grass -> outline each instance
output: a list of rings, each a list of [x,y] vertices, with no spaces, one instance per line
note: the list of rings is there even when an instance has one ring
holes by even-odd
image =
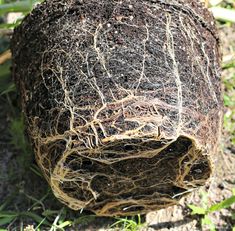
[[[229,208],[233,205],[235,204],[235,189],[233,189],[233,195],[230,197],[218,203],[211,205],[213,206],[208,206],[208,201],[206,192],[201,195],[205,198],[205,200],[201,207],[194,205],[188,205],[188,206],[192,211],[191,215],[200,215],[201,217],[201,226],[203,227],[208,226],[210,230],[211,231],[216,231],[216,228],[210,217],[208,216],[214,212]],[[234,212],[231,216],[235,218],[235,213]],[[235,226],[232,228],[235,229]]]
[[[142,227],[143,229],[144,223],[142,223],[141,217],[139,214],[136,221],[135,217],[131,218],[133,219],[123,218],[117,218],[117,221],[110,226],[110,228],[115,228],[115,227],[120,229],[120,228],[124,231],[139,231]]]
[[[14,1],[7,1],[1,0],[0,3],[0,14],[3,14],[11,12],[20,12],[26,14],[30,12],[34,6],[36,4],[42,2],[42,0],[32,0]]]
[[[224,98],[224,104],[226,108],[226,111],[224,115],[224,127],[226,131],[230,134],[230,140],[232,145],[235,145],[235,88],[234,90],[235,82],[235,71],[232,71],[231,73],[224,77],[223,81],[225,89]],[[235,60],[232,60],[232,61],[226,64],[224,64],[224,70],[235,70]],[[235,53],[234,56],[235,58]]]
[[[8,56],[4,56],[5,61],[0,62],[0,100],[7,112],[9,124],[7,133],[11,138],[11,148],[16,149],[19,154],[14,156],[9,165],[6,176],[0,176],[2,182],[6,184],[10,193],[0,204],[0,231],[7,230],[38,231],[47,229],[52,231],[61,230],[68,230],[73,227],[73,229],[97,221],[97,217],[91,214],[75,212],[65,207],[56,200],[34,161],[32,151],[29,146],[24,134],[24,129],[23,118],[17,106],[16,88],[10,79],[10,69],[11,63]],[[235,58],[235,48],[233,48],[233,58],[223,64],[223,70],[229,70],[231,74],[226,75],[223,79],[225,91],[224,96],[224,101],[226,109],[224,117],[224,128],[230,138],[231,144],[235,145]],[[220,24],[231,26],[235,21],[235,1],[231,0],[225,1],[211,0],[210,4],[212,11]],[[15,1],[0,0],[0,16],[10,12],[19,12],[25,15],[30,12],[33,6],[40,1],[33,0]],[[209,225],[212,230],[216,229],[208,218],[208,216],[211,212],[219,210],[227,206],[232,199],[234,203],[234,196],[210,207],[206,206],[202,207],[195,205],[189,205],[194,214],[204,215],[201,220],[202,226]],[[130,231],[137,231],[144,227],[140,216],[130,218],[114,218],[117,220],[108,219],[112,224],[110,228],[119,230]],[[12,29],[20,23],[21,19],[9,24],[3,23],[0,24],[0,34]],[[4,35],[0,40],[0,54],[9,49],[9,39]],[[0,55],[0,61],[3,56]]]

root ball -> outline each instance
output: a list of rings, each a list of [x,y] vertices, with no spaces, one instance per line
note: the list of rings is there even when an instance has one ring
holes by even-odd
[[[129,215],[160,209],[174,204],[190,190],[204,184],[211,174],[213,160],[216,154],[221,127],[222,109],[220,74],[220,53],[214,19],[206,8],[197,0],[99,0],[47,0],[35,8],[15,31],[12,41],[13,65],[13,76],[19,91],[28,132],[39,164],[56,197],[61,201],[74,210],[87,209],[104,216]]]

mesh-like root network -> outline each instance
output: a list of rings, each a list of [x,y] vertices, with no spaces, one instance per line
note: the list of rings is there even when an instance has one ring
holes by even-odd
[[[49,0],[37,6],[34,10],[15,31],[12,41],[13,63],[13,75],[19,90],[28,130],[36,155],[38,163],[57,197],[72,209],[88,209],[100,215],[130,215],[160,209],[176,203],[184,195],[193,189],[204,184],[209,177],[221,129],[222,107],[220,80],[220,54],[218,46],[218,38],[212,16],[197,0],[125,0],[121,1],[109,0],[96,1],[92,0],[74,1]]]

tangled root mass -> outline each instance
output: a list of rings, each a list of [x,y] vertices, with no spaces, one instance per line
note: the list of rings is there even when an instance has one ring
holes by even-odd
[[[29,136],[32,142],[38,163],[41,168],[55,195],[64,203],[74,210],[87,209],[99,215],[130,215],[160,209],[175,204],[187,191],[204,184],[210,175],[213,157],[215,155],[221,126],[222,106],[220,80],[220,55],[216,30],[212,16],[197,0],[100,0],[48,0],[36,7],[15,31],[12,41],[13,65],[13,75],[19,90]]]

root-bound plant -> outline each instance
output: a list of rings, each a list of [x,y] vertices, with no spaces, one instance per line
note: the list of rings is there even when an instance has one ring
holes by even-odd
[[[213,17],[207,9],[197,0],[68,0],[47,0],[35,8],[15,31],[12,41],[13,65],[13,76],[19,91],[27,129],[38,163],[57,198],[74,210],[87,209],[99,215],[134,215],[167,207],[176,203],[183,195],[206,182],[211,173],[221,129],[222,107],[220,75],[220,59],[219,41]]]

